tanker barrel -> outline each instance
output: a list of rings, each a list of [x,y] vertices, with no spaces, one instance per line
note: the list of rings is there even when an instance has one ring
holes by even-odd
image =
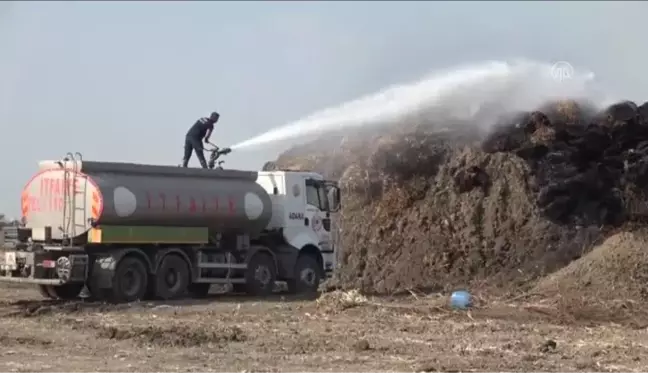
[[[168,166],[113,162],[83,161],[81,171],[88,174],[97,173],[111,173],[137,175],[178,177],[200,178],[219,179],[231,179],[256,181],[258,174],[254,171],[230,170],[213,170],[198,168],[188,168]]]
[[[254,171],[218,170],[110,162],[80,161],[80,170],[84,175],[77,175],[73,180],[78,186],[73,200],[66,193],[71,175],[62,168],[74,171],[78,166],[71,167],[70,162],[61,164],[55,161],[41,161],[38,172],[23,189],[21,207],[29,228],[58,227],[65,221],[70,207],[75,209],[73,232],[52,231],[53,239],[61,239],[64,233],[77,236],[96,226],[184,227],[200,227],[224,234],[247,234],[253,237],[265,230],[273,216],[273,202],[267,191],[256,182],[258,174]]]

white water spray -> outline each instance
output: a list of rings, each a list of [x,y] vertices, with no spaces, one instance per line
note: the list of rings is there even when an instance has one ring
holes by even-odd
[[[266,144],[353,127],[370,126],[388,122],[396,122],[401,118],[423,112],[427,115],[443,115],[443,119],[456,119],[469,120],[479,114],[481,108],[488,106],[489,118],[508,113],[536,109],[547,101],[564,98],[585,99],[596,105],[604,105],[603,99],[595,96],[591,84],[595,75],[588,71],[572,71],[566,77],[563,70],[558,75],[554,65],[522,60],[513,62],[495,61],[433,73],[416,82],[388,87],[379,92],[359,99],[317,112],[307,117],[274,129],[232,146],[233,149],[249,148]],[[480,125],[486,128],[494,124],[487,119],[481,119]]]

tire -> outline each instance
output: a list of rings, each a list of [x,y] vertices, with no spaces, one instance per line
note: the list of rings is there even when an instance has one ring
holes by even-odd
[[[247,293],[247,289],[246,284],[245,284],[235,283],[237,284],[232,284],[232,292],[237,293]]]
[[[294,278],[287,282],[288,286],[289,292],[293,294],[300,294],[311,295],[317,293],[322,277],[322,270],[317,260],[313,255],[305,254],[300,254],[295,265],[294,274]]]
[[[190,280],[190,275],[189,268],[185,260],[178,255],[170,254],[164,257],[159,266],[156,272],[155,279],[155,297],[164,300],[168,300],[180,298],[186,295]]]
[[[144,262],[140,259],[134,256],[125,256],[118,264],[113,276],[112,287],[109,292],[109,298],[112,302],[119,303],[125,303],[137,301],[143,299],[146,294],[148,283],[148,274]]]
[[[39,285],[39,290],[42,295],[50,299],[71,300],[77,299],[83,289],[84,284],[78,284],[74,283],[72,284],[66,284],[57,286],[47,285]]]
[[[208,296],[211,285],[210,283],[191,283],[193,284],[189,284],[188,289],[189,294],[194,298],[205,298]]]
[[[257,252],[251,259],[248,264],[245,274],[246,283],[245,285],[246,293],[250,295],[259,296],[264,296],[271,295],[273,292],[277,274],[276,265],[273,258],[270,254],[263,252]]]
[[[84,287],[83,283],[78,284],[74,283],[72,284],[67,284],[59,286],[52,286],[52,291],[55,295],[57,299],[68,300],[79,299],[80,294]]]

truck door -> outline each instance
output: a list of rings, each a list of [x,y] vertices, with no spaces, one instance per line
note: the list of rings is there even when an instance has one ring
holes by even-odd
[[[318,180],[306,179],[306,210],[305,217],[310,227],[318,237],[320,249],[322,253],[333,253],[333,246],[331,234],[331,219],[328,205],[329,201],[325,184]]]

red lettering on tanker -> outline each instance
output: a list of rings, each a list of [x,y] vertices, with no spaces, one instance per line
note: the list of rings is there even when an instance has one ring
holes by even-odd
[[[233,197],[231,196],[229,196],[228,204],[229,206],[229,213],[233,215],[235,211],[235,202]]]
[[[159,195],[161,202],[162,210],[164,211],[166,208],[166,195],[164,193],[160,193]]]
[[[175,202],[176,212],[180,213],[184,211],[193,214],[201,212],[204,214],[211,212],[226,212],[234,215],[236,206],[234,196],[228,196],[227,201],[227,206],[221,205],[221,197],[217,195],[208,196],[202,195],[188,195],[190,196],[176,194],[175,197]],[[147,208],[150,210],[166,210],[166,204],[167,201],[165,193],[158,193],[159,198],[152,198],[153,192],[147,190],[146,194],[147,202]],[[222,211],[223,207],[227,210]]]
[[[64,208],[64,196],[67,189],[72,196],[80,188],[79,181],[76,177],[66,182],[62,178],[40,177],[38,186],[39,188],[37,196],[30,194],[30,185],[24,191],[21,202],[23,215],[26,216],[31,212],[62,212]]]

